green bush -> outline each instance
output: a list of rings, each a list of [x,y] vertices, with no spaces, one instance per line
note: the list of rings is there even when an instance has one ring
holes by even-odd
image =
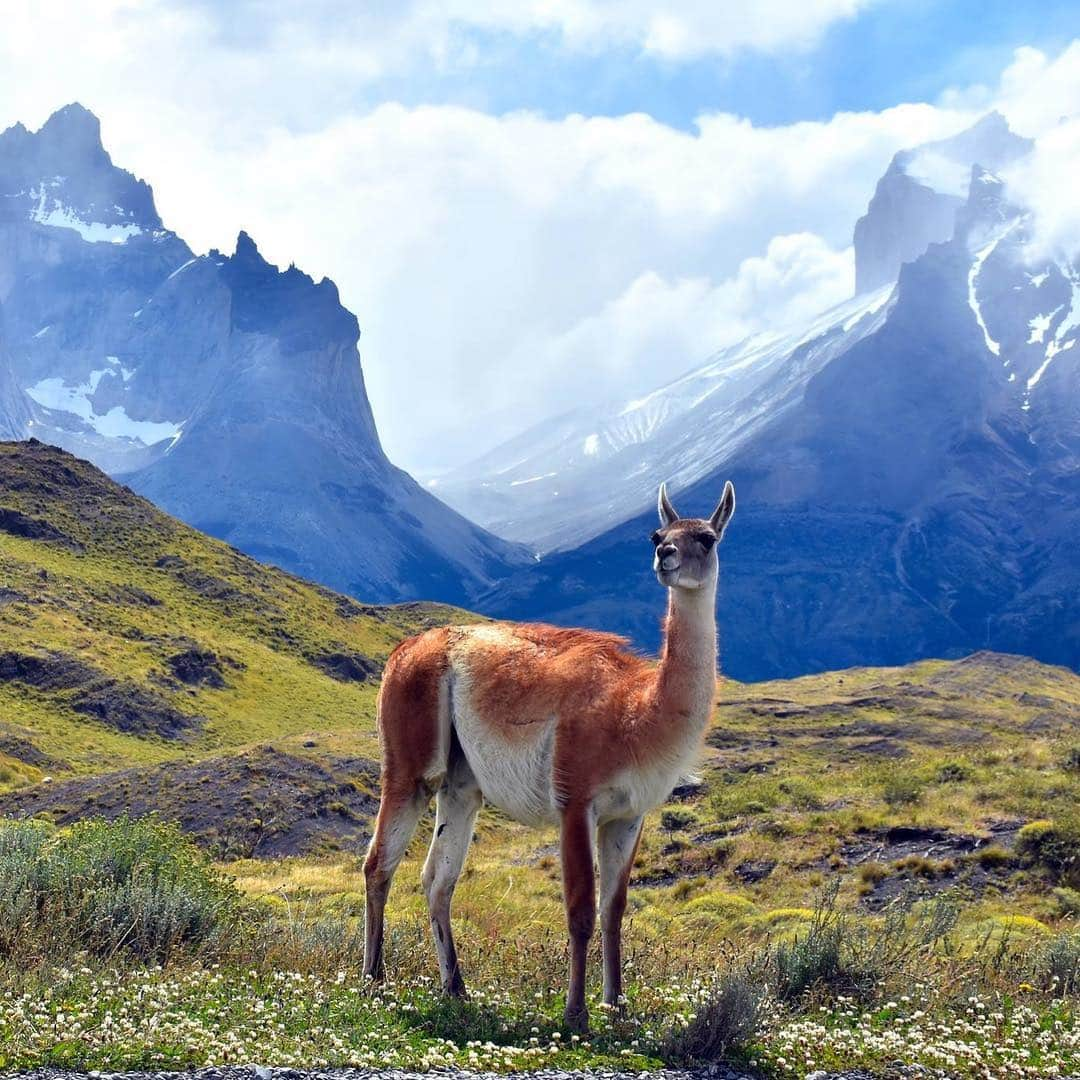
[[[1080,892],[1065,886],[1054,888],[1053,893],[1057,902],[1062,915],[1073,918],[1080,917]]]
[[[923,790],[923,784],[918,778],[898,772],[886,779],[883,785],[882,794],[885,801],[890,807],[912,805],[921,801]]]
[[[888,908],[880,921],[861,920],[837,908],[838,881],[824,891],[807,925],[796,937],[775,947],[771,959],[776,997],[785,1002],[794,1003],[812,991],[867,999],[880,984],[912,982],[934,948],[955,928],[958,909],[952,898],[944,894],[928,904],[913,906],[899,903]]]
[[[668,1062],[689,1065],[704,1065],[720,1061],[751,1043],[755,1037],[763,1019],[766,991],[762,979],[738,972],[731,972],[720,978],[715,988],[687,1025],[672,1031],[664,1042],[663,1059]]]
[[[40,822],[0,822],[0,957],[45,956],[78,948],[101,958],[123,953],[164,963],[179,947],[202,947],[213,943],[236,916],[240,894],[175,827],[150,818],[137,821],[125,818],[112,822],[89,820],[56,832]]]
[[[1065,770],[1075,772],[1080,772],[1080,746],[1073,746],[1066,752],[1062,766]]]
[[[661,811],[660,828],[666,831],[677,831],[685,829],[697,823],[698,819],[697,815],[691,810],[683,808],[672,808]]]
[[[1080,992],[1080,931],[1069,934],[1061,934],[1051,939],[1042,950],[1037,962],[1036,977],[1056,994],[1073,995]]]
[[[962,782],[970,778],[971,774],[970,768],[961,762],[951,761],[941,764],[936,773],[936,782],[945,784]]]
[[[1075,816],[1054,821],[1042,820],[1032,822],[1022,828],[1017,837],[1016,850],[1019,857],[1046,870],[1057,883],[1073,887],[1080,886],[1080,818]]]

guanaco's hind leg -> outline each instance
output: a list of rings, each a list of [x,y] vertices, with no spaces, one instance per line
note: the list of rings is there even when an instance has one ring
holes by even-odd
[[[447,774],[436,796],[436,822],[428,855],[422,872],[422,884],[427,897],[433,936],[437,951],[443,990],[450,997],[467,997],[464,981],[460,970],[452,933],[450,915],[452,898],[471,840],[476,816],[482,801],[482,795],[474,775],[459,747],[455,745],[451,751]]]
[[[364,975],[380,981],[384,976],[383,947],[385,905],[394,874],[418,825],[421,816],[430,802],[430,791],[419,784],[411,793],[405,795],[384,791],[381,801],[375,829],[364,864],[366,891]]]
[[[592,814],[587,806],[571,805],[563,809],[560,841],[564,895],[570,940],[570,970],[565,1017],[566,1024],[572,1031],[585,1032],[588,1027],[588,1012],[585,998],[587,950],[595,927],[596,905],[593,840],[594,830]]]
[[[598,847],[600,870],[600,916],[604,974],[603,985],[603,1001],[610,1006],[618,1005],[622,989],[621,926],[626,906],[628,882],[641,833],[643,819],[639,817],[633,819],[609,821],[598,829]]]
[[[378,718],[382,756],[380,809],[364,867],[366,882],[365,975],[379,979],[383,973],[383,931],[385,904],[393,876],[432,794],[447,774],[450,728],[446,649],[449,630],[440,627],[405,642],[388,657],[378,700]]]

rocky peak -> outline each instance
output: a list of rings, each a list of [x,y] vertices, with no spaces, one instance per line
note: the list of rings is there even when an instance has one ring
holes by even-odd
[[[955,195],[935,191],[908,174],[899,159],[895,158],[878,184],[866,214],[857,221],[854,232],[854,244],[856,260],[856,294],[864,294],[896,280],[901,266],[922,254],[930,244],[948,239],[953,233],[956,211],[963,201]]]
[[[100,122],[95,115],[79,103],[72,103],[53,113],[37,133],[42,144],[51,150],[72,160],[108,157],[102,144]]]
[[[244,229],[238,233],[233,257],[238,263],[265,268],[270,266],[262,257],[254,240]]]
[[[972,166],[968,198],[957,212],[956,221],[956,236],[966,239],[973,234],[981,234],[999,227],[1005,223],[1022,215],[1022,210],[1007,201],[1005,183],[996,174],[977,163]]]
[[[978,177],[994,174],[1031,150],[1032,142],[1013,133],[1001,113],[991,111],[971,127],[952,137],[898,152],[878,184],[866,214],[857,221],[854,234],[856,261],[856,292],[863,293],[896,280],[901,265],[917,258],[932,244],[950,240],[971,192],[972,168],[979,166]]]
[[[44,225],[79,232],[84,240],[122,242],[138,232],[162,229],[150,187],[126,171],[115,166],[102,144],[99,118],[75,102],[55,112],[37,132],[30,132],[20,123],[0,134],[0,221],[30,219]]]

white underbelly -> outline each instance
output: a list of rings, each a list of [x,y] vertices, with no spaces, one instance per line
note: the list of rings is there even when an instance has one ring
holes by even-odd
[[[459,742],[486,800],[516,821],[529,825],[557,823],[558,813],[553,785],[553,764],[556,724],[555,719],[515,728],[506,736],[482,723],[470,709],[466,707],[455,710],[453,722]]]

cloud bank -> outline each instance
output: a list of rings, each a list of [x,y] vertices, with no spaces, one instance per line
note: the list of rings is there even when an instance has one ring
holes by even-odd
[[[646,115],[550,117],[437,104],[408,107],[382,97],[381,80],[424,67],[481,65],[474,32],[553,36],[566,49],[629,48],[677,59],[736,51],[809,47],[831,23],[856,13],[856,0],[795,5],[775,0],[735,19],[717,19],[718,4],[688,3],[665,22],[648,3],[562,0],[506,5],[480,0],[351,6],[324,0],[303,7],[285,3],[166,2],[35,5],[14,0],[0,42],[0,127],[21,119],[33,127],[66,101],[79,100],[99,114],[113,159],[153,183],[162,217],[197,249],[231,248],[240,227],[253,234],[268,259],[334,278],[363,329],[361,352],[376,418],[389,454],[404,467],[429,473],[463,460],[522,427],[571,405],[651,389],[749,331],[776,326],[829,306],[852,290],[850,231],[895,150],[956,132],[987,107],[998,105],[1024,134],[1058,131],[1050,108],[1079,110],[1076,45],[1056,59],[1022,49],[996,86],[967,88],[941,100],[766,128],[727,113],[703,114],[691,132],[670,127]],[[1059,177],[1049,162],[1025,181],[1047,206],[1068,204],[1051,190]],[[1073,230],[1076,222],[1065,209],[1044,221],[1049,234]],[[1047,153],[1075,154],[1064,127],[1045,143]]]

